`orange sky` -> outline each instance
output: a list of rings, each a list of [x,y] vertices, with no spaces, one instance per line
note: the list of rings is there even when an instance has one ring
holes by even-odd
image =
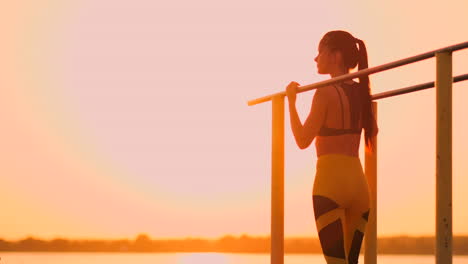
[[[411,1],[378,2],[367,0],[345,1],[235,1],[228,4],[213,0],[161,2],[145,0],[131,1],[35,1],[19,0],[2,4],[0,11],[0,30],[3,36],[0,51],[0,196],[3,201],[0,210],[0,238],[15,239],[30,235],[46,238],[59,236],[112,238],[133,237],[141,231],[155,237],[217,237],[227,234],[268,235],[270,219],[270,103],[248,108],[246,101],[281,90],[292,80],[305,84],[329,78],[317,74],[314,61],[319,40],[326,31],[337,29],[347,30],[367,43],[370,67],[439,48],[467,41],[466,14],[468,2],[464,0],[425,1],[423,6]],[[379,101],[378,230],[380,235],[432,235],[435,229],[435,99],[433,89],[422,92]],[[316,158],[315,149],[299,150],[296,146],[286,118],[286,143],[285,236],[316,236],[311,200],[311,194]],[[468,234],[468,212],[462,205],[467,203],[468,141],[462,136],[468,134],[468,108],[463,100],[468,97],[468,82],[453,84],[453,184],[454,234]],[[371,76],[373,93],[435,80],[434,59]],[[468,49],[454,53],[453,75],[468,73]],[[308,112],[313,93],[299,96],[298,109],[303,119]]]

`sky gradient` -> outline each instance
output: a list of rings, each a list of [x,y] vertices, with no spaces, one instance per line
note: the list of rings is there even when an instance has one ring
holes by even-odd
[[[237,1],[225,3],[213,0],[189,1],[99,1],[19,0],[0,4],[0,30],[3,36],[0,52],[0,196],[1,238],[16,239],[30,235],[38,237],[103,238],[133,237],[142,231],[153,237],[218,237],[228,234],[268,235],[270,228],[270,182],[271,103],[247,107],[248,100],[283,90],[290,81],[308,84],[329,78],[316,72],[314,59],[320,39],[328,30],[343,29],[366,42],[370,67],[462,42],[467,41],[466,13],[468,2],[464,0],[424,1],[424,7],[414,1],[379,2],[367,0],[345,1]],[[432,235],[435,231],[435,93],[433,89],[379,101],[378,206],[378,235]],[[305,150],[297,149],[286,117],[285,124],[285,236],[316,236],[311,199],[316,159],[314,145]],[[468,204],[468,139],[468,108],[464,100],[468,95],[468,82],[453,84],[453,234],[468,234],[468,212],[462,204]],[[376,93],[435,80],[435,60],[431,59],[371,76],[372,92]],[[468,49],[453,53],[453,76],[468,73]],[[308,113],[313,92],[298,96],[298,109],[303,121]]]

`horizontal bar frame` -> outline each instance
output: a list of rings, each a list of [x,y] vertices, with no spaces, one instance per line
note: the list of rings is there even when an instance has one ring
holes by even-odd
[[[352,79],[359,78],[357,77],[368,75],[398,67],[427,59],[434,57],[438,53],[450,51],[450,52],[457,51],[463,49],[468,48],[468,41],[443,48],[407,58],[392,62],[359,71],[352,73],[339,76],[334,78],[319,82],[299,87],[297,93],[300,93],[311,90]],[[252,100],[248,101],[248,105],[251,106],[272,100],[273,97],[278,96],[286,96],[285,91],[284,91],[266,96]]]
[[[393,90],[376,94],[372,95],[372,100],[376,100],[390,97],[404,94],[413,92],[427,89],[435,87],[435,82],[430,82],[426,83],[403,88]],[[459,82],[461,81],[468,80],[468,74],[462,74],[464,75],[460,75],[453,78],[453,83]]]

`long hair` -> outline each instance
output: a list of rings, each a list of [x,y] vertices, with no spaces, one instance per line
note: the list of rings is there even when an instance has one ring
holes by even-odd
[[[345,31],[330,31],[324,35],[319,45],[326,45],[330,50],[341,52],[344,64],[347,69],[354,69],[358,64],[358,70],[362,70],[368,68],[368,59],[366,47],[363,41],[354,37],[349,33]],[[372,139],[372,135],[374,135],[374,115],[371,100],[370,82],[368,75],[359,77],[359,90],[358,92],[360,100],[355,103],[360,104],[362,125],[365,131],[365,142],[367,147],[373,149],[375,144]]]

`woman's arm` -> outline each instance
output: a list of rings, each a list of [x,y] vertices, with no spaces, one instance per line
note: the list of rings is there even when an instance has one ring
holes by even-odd
[[[314,95],[310,113],[303,126],[298,115],[297,110],[295,105],[296,99],[297,88],[299,84],[295,82],[291,82],[286,89],[286,93],[288,98],[289,103],[290,121],[292,130],[297,144],[299,148],[304,149],[308,147],[312,142],[315,137],[318,133],[324,122],[326,114],[327,104],[327,99],[324,89],[317,89]]]

